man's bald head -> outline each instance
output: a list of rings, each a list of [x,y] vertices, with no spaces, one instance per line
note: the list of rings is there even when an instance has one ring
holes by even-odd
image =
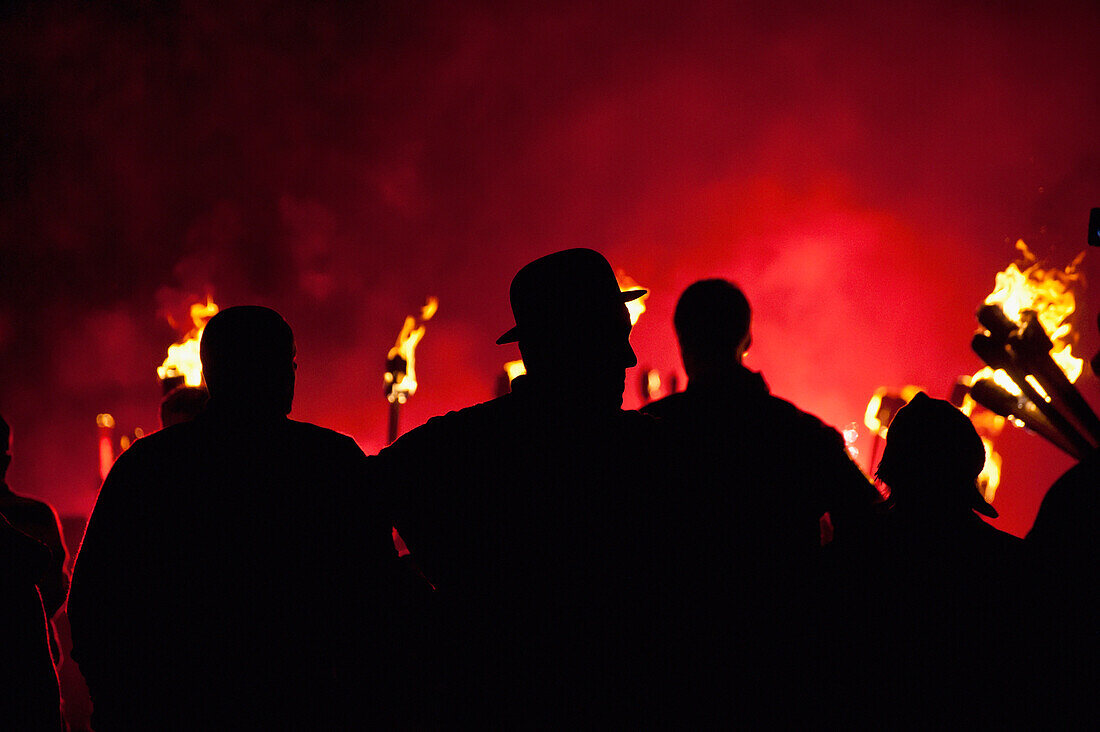
[[[200,356],[205,380],[213,402],[220,405],[238,405],[266,413],[277,410],[282,416],[290,412],[294,387],[295,351],[293,334],[289,325],[275,310],[259,306],[236,306],[220,311],[206,324],[200,344]]]

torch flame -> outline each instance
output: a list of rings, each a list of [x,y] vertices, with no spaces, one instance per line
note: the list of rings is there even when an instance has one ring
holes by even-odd
[[[646,311],[645,300],[648,299],[649,292],[625,304],[629,313],[631,325],[634,326],[642,314]],[[616,278],[621,291],[624,292],[632,290],[645,289],[630,277],[620,270],[616,274]]]
[[[526,373],[525,365],[522,359],[511,361],[504,363],[504,369],[508,376],[509,381],[513,380],[517,377]]]
[[[982,470],[978,477],[978,486],[986,502],[992,503],[1000,481],[1002,462],[1001,456],[994,450],[992,440],[985,437],[981,437],[986,457]]]
[[[1007,318],[1021,325],[1024,311],[1033,311],[1054,345],[1050,354],[1072,384],[1076,382],[1083,369],[1083,360],[1074,356],[1071,351],[1072,327],[1069,320],[1075,309],[1075,288],[1081,280],[1081,275],[1077,270],[1086,252],[1082,252],[1064,269],[1044,268],[1022,240],[1017,240],[1016,247],[1022,255],[1021,262],[1011,264],[996,276],[994,289],[985,300],[985,304],[1000,305]]]
[[[388,360],[400,359],[404,361],[404,370],[397,373],[387,372],[385,376],[388,389],[388,397],[390,401],[404,402],[410,396],[416,392],[417,384],[415,373],[415,348],[425,334],[425,322],[433,317],[438,308],[438,299],[432,295],[421,309],[419,318],[412,315],[407,316],[394,346],[387,355]]]
[[[190,316],[194,326],[184,339],[169,347],[167,356],[162,364],[157,370],[159,378],[163,380],[172,377],[183,376],[185,385],[194,387],[202,385],[202,367],[199,355],[199,346],[202,333],[208,320],[220,310],[208,294],[205,303],[193,303],[190,308]]]

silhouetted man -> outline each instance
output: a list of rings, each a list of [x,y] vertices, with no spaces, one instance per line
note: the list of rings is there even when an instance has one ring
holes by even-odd
[[[651,418],[621,409],[626,369],[637,363],[628,339],[631,325],[624,303],[645,294],[642,289],[621,293],[610,265],[597,251],[573,248],[543,257],[523,267],[511,282],[510,298],[516,325],[496,343],[518,342],[528,373],[513,382],[511,394],[427,421],[369,461],[375,477],[392,488],[395,524],[421,568],[437,588],[440,616],[437,677],[426,682],[438,707],[435,723],[499,726],[555,726],[616,720],[621,724],[654,701],[662,688],[655,671],[667,650],[667,634],[679,624],[662,610],[669,588],[666,567],[683,548],[674,539],[679,526],[664,495],[670,489],[665,436]]]
[[[14,493],[6,483],[6,473],[12,458],[10,452],[11,436],[10,427],[0,415],[0,444],[5,450],[0,456],[0,512],[15,528],[45,545],[50,550],[50,557],[37,581],[47,618],[51,620],[64,603],[69,587],[69,577],[65,567],[67,555],[57,514],[48,503]],[[55,664],[61,662],[61,649],[52,622],[48,625],[51,653]]]
[[[673,319],[688,383],[686,390],[647,405],[642,410],[675,424],[688,433],[705,460],[709,461],[722,488],[727,511],[721,517],[743,549],[758,551],[778,561],[780,555],[790,555],[799,560],[815,553],[820,543],[819,517],[829,511],[838,541],[842,541],[851,521],[862,521],[880,495],[849,458],[839,432],[786,401],[772,395],[762,376],[744,367],[742,360],[751,343],[751,307],[741,290],[727,280],[711,279],[692,283],[679,298]]]
[[[742,291],[726,280],[708,279],[691,284],[680,297],[674,315],[674,324],[688,381],[686,390],[647,405],[643,410],[679,428],[690,442],[688,456],[698,466],[700,493],[690,521],[694,545],[713,578],[711,601],[701,604],[694,623],[701,665],[714,669],[706,678],[717,687],[710,701],[722,717],[740,714],[737,703],[724,704],[723,685],[743,690],[742,705],[749,705],[759,721],[801,723],[804,718],[790,719],[796,707],[785,698],[793,685],[810,695],[822,674],[815,671],[815,664],[828,665],[832,651],[821,644],[831,636],[823,594],[820,518],[828,511],[835,527],[837,544],[850,542],[860,524],[866,522],[880,495],[849,458],[839,432],[771,393],[762,376],[741,363],[751,341],[751,308]]]
[[[16,529],[0,514],[0,728],[33,732],[59,732],[62,728],[58,681],[51,657],[46,618],[40,594],[36,584],[51,562],[50,549]]]
[[[875,692],[886,714],[877,718],[886,725],[963,725],[972,723],[1019,722],[1026,706],[1016,704],[1032,691],[1021,675],[1020,659],[1030,651],[1024,635],[1031,630],[1022,609],[1023,541],[988,525],[978,514],[996,519],[997,511],[986,502],[976,484],[985,461],[985,448],[969,419],[947,401],[930,398],[921,391],[895,415],[888,428],[887,441],[876,475],[889,487],[891,509],[885,518],[884,541],[871,560],[877,567],[878,594],[871,599],[873,624],[869,628],[868,687],[879,679],[891,680]]]
[[[273,309],[249,306],[227,308],[208,322],[199,348],[211,399],[204,414],[141,439],[120,456],[102,488],[77,559],[69,607],[75,653],[92,693],[95,729],[327,729],[348,726],[352,701],[366,726],[378,719],[387,679],[382,641],[391,631],[379,618],[389,601],[386,569],[395,561],[389,525],[361,488],[362,453],[350,438],[316,426],[287,419],[295,384],[295,348],[290,327]]]

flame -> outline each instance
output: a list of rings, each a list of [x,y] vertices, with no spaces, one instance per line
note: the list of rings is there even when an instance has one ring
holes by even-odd
[[[888,430],[888,424],[893,415],[901,405],[897,405],[892,410],[888,409],[886,414],[883,410],[883,401],[888,400],[896,403],[900,399],[903,405],[912,400],[918,392],[923,391],[919,386],[907,385],[901,389],[900,393],[891,393],[887,387],[879,387],[873,394],[865,410],[864,423],[866,427],[881,438],[886,438]]]
[[[995,370],[987,366],[977,372],[969,378],[969,385],[971,386],[981,379],[992,379],[996,384],[1015,397],[1020,397],[1024,394],[1020,388],[1004,369],[999,369]]]
[[[1074,290],[1083,278],[1077,270],[1086,252],[1081,252],[1065,269],[1047,268],[1032,254],[1023,240],[1017,240],[1016,247],[1022,256],[1021,262],[1011,264],[1003,271],[996,274],[994,290],[985,299],[986,304],[1000,305],[1007,318],[1020,325],[1023,311],[1032,310],[1055,346],[1049,353],[1071,382],[1076,382],[1083,369],[1083,360],[1074,356],[1071,351],[1072,329],[1069,319],[1076,307]]]
[[[186,386],[200,386],[203,382],[201,361],[199,355],[199,346],[202,333],[208,320],[220,310],[208,294],[205,303],[193,303],[190,308],[190,316],[194,326],[184,339],[169,347],[167,356],[161,366],[157,369],[158,377],[163,380],[174,377],[183,376]]]
[[[634,300],[625,303],[630,317],[630,321],[632,326],[636,324],[641,315],[646,311],[645,300],[648,299],[649,293],[647,293]],[[616,278],[621,291],[625,292],[630,290],[645,289],[630,277],[620,270],[616,272]]]
[[[415,348],[425,334],[424,323],[432,318],[438,309],[438,299],[432,295],[421,309],[419,318],[412,315],[407,316],[394,346],[387,355],[388,360],[400,359],[404,360],[404,369],[395,373],[389,370],[385,375],[388,401],[402,403],[418,389],[415,373]]]
[[[521,359],[517,360],[506,362],[503,367],[508,376],[509,381],[513,380],[517,377],[526,373],[525,363]]]
[[[978,477],[978,486],[987,502],[992,503],[1000,482],[1002,458],[993,448],[992,440],[985,437],[980,438],[985,449],[986,459],[981,472]]]
[[[645,372],[646,386],[646,392],[651,398],[655,398],[660,394],[662,387],[662,382],[660,372],[656,369],[651,369]]]

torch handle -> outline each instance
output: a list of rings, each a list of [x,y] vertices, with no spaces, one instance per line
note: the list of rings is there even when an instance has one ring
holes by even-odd
[[[1083,436],[1055,406],[1043,398],[1027,379],[1028,371],[1021,362],[1020,355],[1006,343],[1002,343],[988,335],[980,333],[972,338],[972,348],[986,364],[995,369],[1004,369],[1012,380],[1021,390],[1026,398],[1034,404],[1050,424],[1055,429],[1067,440],[1080,455],[1088,454],[1094,449],[1090,441]]]
[[[1049,357],[1040,361],[1035,370],[1036,378],[1051,397],[1061,403],[1094,443],[1100,445],[1100,420],[1090,406],[1073,384]]]
[[[1027,373],[1020,367],[1014,365],[1007,370],[1012,379],[1023,392],[1027,399],[1033,403],[1051,425],[1069,441],[1080,455],[1088,454],[1093,451],[1094,447],[1066,418],[1054,405],[1042,397],[1039,393],[1026,379]]]
[[[1011,417],[1020,420],[1027,428],[1045,439],[1074,459],[1080,460],[1081,454],[1043,415],[1031,402],[1022,407],[1019,400],[989,379],[981,379],[970,388],[969,393],[975,401],[996,414],[1007,418]]]
[[[389,414],[387,440],[387,445],[392,444],[397,438],[399,434],[399,427],[400,405],[399,400],[395,399],[389,402],[390,405]]]

